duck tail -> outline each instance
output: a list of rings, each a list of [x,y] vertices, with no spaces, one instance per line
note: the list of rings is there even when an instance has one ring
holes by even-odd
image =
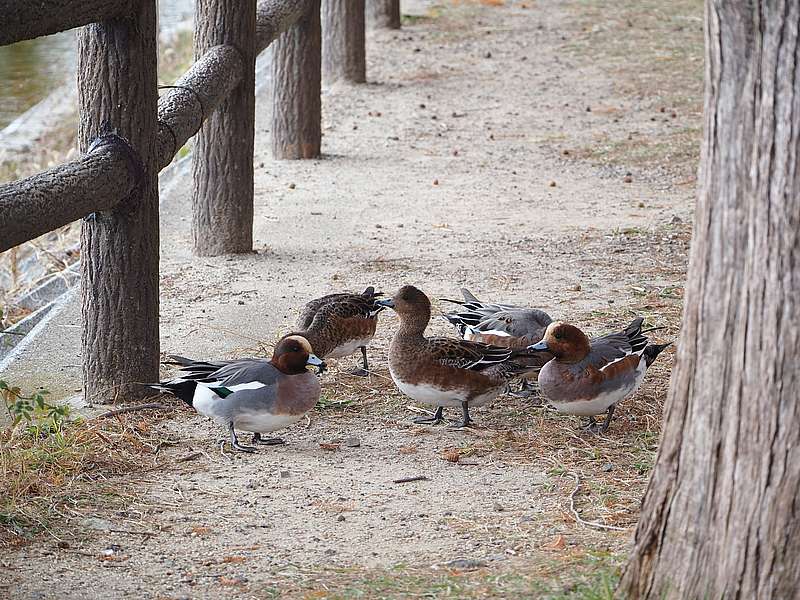
[[[153,384],[147,384],[150,388],[169,393],[184,401],[188,406],[193,407],[193,401],[194,395],[197,385],[197,381],[178,378],[170,381]]]
[[[480,303],[477,297],[472,294],[469,290],[465,288],[461,288],[461,292],[464,298],[464,301],[468,303]]]
[[[661,352],[666,348],[672,344],[672,342],[668,342],[664,344],[650,344],[645,347],[643,354],[647,368],[651,366]]]

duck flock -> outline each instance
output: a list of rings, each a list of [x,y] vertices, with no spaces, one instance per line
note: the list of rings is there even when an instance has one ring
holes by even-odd
[[[624,330],[590,339],[578,327],[555,320],[539,309],[481,302],[466,289],[462,289],[463,300],[442,299],[459,307],[443,316],[456,328],[459,338],[424,336],[431,317],[431,301],[420,289],[406,284],[389,299],[369,286],[362,294],[335,293],[310,301],[305,307],[294,331],[280,338],[270,359],[252,358],[227,361],[198,361],[171,354],[166,364],[179,366],[178,376],[149,386],[173,394],[228,430],[233,450],[255,452],[255,447],[240,443],[236,431],[252,432],[252,444],[282,444],[282,439],[262,436],[294,424],[315,406],[321,394],[320,378],[307,368],[315,367],[321,375],[327,366],[322,359],[346,357],[360,350],[364,365],[353,374],[369,375],[367,347],[376,333],[379,312],[389,308],[396,312],[400,322],[389,347],[389,370],[398,390],[416,401],[436,408],[432,416],[414,419],[416,423],[437,424],[443,421],[443,408],[461,409],[461,420],[454,424],[462,428],[471,426],[470,408],[484,406],[509,389],[511,381],[519,379],[522,385],[513,395],[535,396],[536,382],[543,398],[560,413],[590,417],[586,429],[596,433],[608,430],[616,405],[640,387],[647,370],[667,344],[651,344],[646,334],[657,328],[643,329],[643,318],[636,318]],[[594,417],[605,413],[605,419],[599,425]]]

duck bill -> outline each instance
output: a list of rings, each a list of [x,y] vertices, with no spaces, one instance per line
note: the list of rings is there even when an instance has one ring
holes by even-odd
[[[394,301],[391,299],[383,299],[381,300],[377,300],[375,303],[376,305],[381,306],[386,308],[390,308],[394,309],[395,307]]]
[[[549,347],[547,343],[543,340],[535,344],[528,346],[527,349],[529,351],[548,351]]]
[[[319,373],[321,373],[325,371],[327,367],[326,363],[319,358],[313,354],[309,354],[306,365],[316,367]]]

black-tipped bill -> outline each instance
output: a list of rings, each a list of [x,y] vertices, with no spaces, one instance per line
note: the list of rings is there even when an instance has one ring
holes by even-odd
[[[326,363],[313,354],[309,354],[306,365],[312,366],[317,368],[319,373],[324,372],[327,368]]]
[[[388,308],[392,308],[392,310],[395,306],[394,301],[391,299],[381,299],[383,300],[379,300],[375,301],[375,304],[381,306]]]

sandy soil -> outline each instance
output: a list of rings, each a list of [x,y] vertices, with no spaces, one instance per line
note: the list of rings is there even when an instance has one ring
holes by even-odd
[[[188,188],[177,186],[163,204],[162,349],[202,358],[242,355],[259,351],[290,327],[305,300],[335,289],[359,289],[372,284],[389,293],[406,282],[419,285],[433,297],[454,296],[463,284],[483,298],[534,305],[600,333],[642,313],[652,324],[668,321],[667,339],[674,334],[685,267],[693,190],[665,169],[601,166],[574,156],[599,138],[625,138],[630,131],[656,139],[680,125],[658,117],[644,100],[620,93],[612,75],[568,49],[578,31],[572,4],[518,2],[502,8],[469,2],[437,10],[397,32],[374,32],[369,39],[369,85],[338,85],[324,92],[324,159],[278,163],[269,157],[269,102],[260,98],[256,164],[256,253],[242,257],[195,259],[190,254]],[[598,556],[618,556],[628,541],[648,466],[613,477],[617,455],[639,451],[650,462],[671,358],[669,354],[634,400],[625,404],[605,441],[574,434],[578,422],[510,398],[474,412],[479,427],[469,432],[411,425],[407,403],[387,382],[386,348],[396,323],[386,314],[371,352],[375,374],[365,382],[344,373],[354,362],[346,358],[323,385],[327,406],[285,433],[287,446],[264,448],[255,456],[222,456],[215,443],[221,432],[184,408],[154,426],[165,439],[154,461],[165,460],[168,466],[135,478],[109,509],[87,511],[69,536],[45,537],[0,557],[0,595],[22,598],[336,597],[341,574],[407,568],[429,570],[460,558],[479,562],[450,564],[452,570],[476,568],[488,575],[541,568],[559,581],[571,579],[552,564],[584,573]],[[587,489],[585,518],[623,527],[623,531],[598,530],[577,524],[569,507],[576,477]],[[429,480],[397,484],[394,479],[419,475]],[[450,332],[439,319],[430,331]]]

